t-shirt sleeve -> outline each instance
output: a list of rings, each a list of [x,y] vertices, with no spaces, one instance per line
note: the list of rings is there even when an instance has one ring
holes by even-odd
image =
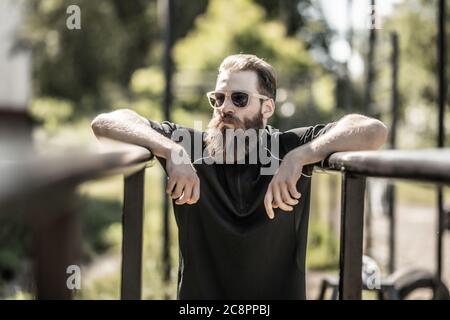
[[[325,124],[320,124],[292,129],[284,133],[290,135],[291,144],[291,148],[293,149],[300,146],[308,143],[314,140],[323,135],[333,128],[337,123],[338,121],[332,122]],[[328,155],[326,158],[319,162],[312,164],[324,168],[328,167]]]
[[[147,119],[149,123],[151,128],[160,134],[167,138],[172,140],[173,134],[176,130],[183,128],[177,124],[173,123],[169,121],[165,121],[161,122],[149,119]],[[164,170],[166,170],[166,161],[165,159],[161,157],[155,156],[159,163],[160,163]]]
[[[179,129],[183,128],[182,127],[174,123],[167,121],[160,122],[153,120],[148,119],[148,121],[152,129],[153,129],[164,136],[170,139],[172,138],[172,135],[175,130]]]
[[[198,142],[202,143],[202,132],[191,128],[186,127],[167,121],[160,122],[153,120],[147,119],[152,129],[159,133],[165,137],[183,146],[191,159],[191,161],[194,161],[195,151],[195,142]],[[163,167],[165,168],[166,160],[160,157],[156,157]],[[201,145],[199,148],[201,149]]]

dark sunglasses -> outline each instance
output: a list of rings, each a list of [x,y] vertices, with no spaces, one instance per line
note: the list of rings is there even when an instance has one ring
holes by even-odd
[[[251,93],[244,91],[233,91],[229,92],[219,91],[212,91],[207,93],[208,100],[210,105],[214,108],[218,108],[222,106],[229,95],[233,104],[233,105],[239,108],[246,107],[249,103],[250,97],[254,97],[265,100],[271,99],[269,97],[255,93]]]

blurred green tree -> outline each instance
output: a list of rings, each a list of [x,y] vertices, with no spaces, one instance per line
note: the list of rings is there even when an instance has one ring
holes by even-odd
[[[76,106],[73,111],[75,116],[111,108],[113,101],[129,98],[128,85],[132,74],[137,69],[150,64],[157,64],[160,60],[160,30],[158,26],[157,0],[136,0],[132,1],[110,0],[93,1],[83,0],[32,0],[27,3],[29,11],[27,23],[23,29],[20,42],[29,44],[33,49],[33,79],[35,96],[68,100]],[[188,31],[196,15],[206,8],[207,0],[190,2],[174,0],[174,39],[181,37]],[[67,15],[66,10],[69,5],[78,5],[81,10],[81,30],[69,30],[66,26]]]
[[[329,46],[332,38],[335,33],[330,27],[324,16],[320,2],[309,0],[281,0],[277,1],[267,0],[255,0],[255,2],[262,6],[265,10],[267,15],[270,19],[280,19],[285,26],[288,35],[301,37],[305,44],[306,48],[321,48],[328,52]]]
[[[224,57],[228,55],[242,52],[255,54],[265,59],[274,66],[278,74],[279,86],[282,92],[279,96],[279,104],[290,103],[294,105],[294,112],[287,111],[283,120],[283,105],[273,120],[273,124],[282,128],[325,118],[321,114],[326,108],[329,112],[329,99],[322,99],[323,96],[333,97],[333,88],[329,81],[322,81],[320,85],[323,90],[317,100],[317,91],[312,88],[323,78],[329,77],[322,66],[314,60],[304,41],[296,36],[290,36],[284,23],[279,18],[268,18],[265,9],[254,1],[246,0],[211,0],[207,10],[204,15],[199,16],[195,24],[195,28],[176,44],[174,51],[174,58],[178,67],[177,86],[179,90],[180,104],[189,109],[199,108],[207,112],[209,107],[204,96],[204,92],[214,87],[217,68]],[[323,110],[317,108],[319,104],[325,104]]]
[[[161,98],[163,79],[161,71],[162,53],[161,33],[158,14],[161,1],[151,0],[122,1],[118,0],[103,0],[95,2],[84,0],[29,0],[28,5],[30,10],[28,22],[24,27],[22,40],[31,45],[34,50],[33,76],[35,97],[40,101],[33,110],[43,107],[46,101],[52,101],[52,107],[35,114],[40,118],[50,115],[59,103],[72,106],[61,115],[52,117],[50,127],[56,127],[55,121],[64,121],[127,105],[148,116],[161,118]],[[280,84],[289,93],[289,98],[300,110],[304,121],[317,119],[316,105],[328,111],[333,88],[332,81],[320,81],[321,93],[315,88],[316,78],[330,77],[309,52],[311,48],[321,48],[326,54],[328,40],[331,34],[317,4],[309,0],[284,0],[280,2],[259,0],[201,0],[193,2],[173,0],[173,18],[172,23],[175,61],[177,70],[175,77],[177,99],[174,106],[188,111],[199,110],[204,113],[208,110],[203,93],[213,85],[218,64],[226,55],[238,52],[254,53],[273,63],[279,74]],[[81,30],[70,30],[66,27],[67,7],[74,4],[81,8]],[[291,120],[287,119],[283,121],[298,121],[296,112]]]
[[[437,76],[437,1],[415,0],[401,3],[397,6],[395,13],[386,20],[384,26],[385,31],[394,31],[399,34],[400,44],[400,69],[399,88],[402,108],[400,108],[401,116],[408,126],[408,141],[404,141],[408,146],[423,147],[435,146],[437,131],[437,101],[438,97]],[[450,79],[450,66],[447,62],[446,70],[447,78]],[[380,81],[384,81],[391,73],[385,71],[384,76]],[[446,19],[446,27],[450,31],[450,19]],[[450,34],[447,30],[447,44],[450,43]],[[447,111],[446,123],[450,122],[450,115]],[[447,95],[447,104],[450,104],[450,96]]]

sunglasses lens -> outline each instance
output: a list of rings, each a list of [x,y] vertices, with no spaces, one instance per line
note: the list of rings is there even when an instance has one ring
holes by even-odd
[[[208,95],[208,99],[211,106],[214,107],[216,106],[216,100],[214,95],[210,95],[209,97]]]
[[[243,92],[235,92],[231,94],[231,98],[233,103],[236,107],[244,107],[247,105],[249,98],[248,94]]]
[[[219,107],[224,103],[225,99],[225,94],[217,92],[212,94],[209,97],[210,102],[211,106],[215,107]]]

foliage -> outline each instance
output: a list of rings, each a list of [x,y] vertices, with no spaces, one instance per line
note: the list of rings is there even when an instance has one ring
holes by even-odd
[[[400,69],[399,86],[401,105],[400,111],[401,119],[410,126],[405,130],[403,145],[407,147],[434,147],[437,134],[437,101],[438,97],[437,74],[437,1],[414,0],[401,3],[397,7],[394,14],[386,20],[384,27],[385,34],[394,31],[399,34],[400,54]],[[385,72],[379,83],[389,83],[390,72]],[[446,70],[447,78],[450,79],[450,66],[447,62]],[[450,30],[450,20],[446,18],[446,29]],[[450,43],[450,35],[447,31],[447,43]],[[447,111],[446,124],[450,120],[450,116]],[[447,95],[447,105],[450,104],[450,95]]]
[[[162,120],[161,106],[164,81],[162,70],[162,36],[158,4],[157,0],[125,2],[118,0],[103,0],[98,3],[84,0],[32,0],[27,4],[30,12],[22,33],[21,42],[33,47],[33,78],[35,97],[32,114],[50,131],[62,124],[86,115],[91,116],[99,112],[126,107],[133,109],[147,117]],[[308,50],[317,47],[327,50],[327,42],[332,33],[320,15],[320,7],[308,0],[291,0],[276,8],[270,1],[236,0],[204,0],[193,2],[173,0],[173,54],[175,63],[174,90],[176,98],[172,109],[179,114],[178,109],[209,114],[211,111],[203,95],[214,85],[217,66],[226,55],[240,52],[253,53],[264,58],[274,65],[279,75],[279,84],[290,91],[303,90],[300,79],[330,78],[312,58]],[[298,107],[297,114],[290,120],[298,124],[310,120],[316,121],[325,117],[323,111],[332,109],[329,102],[325,108],[314,110],[332,94],[333,88],[327,85],[317,104],[315,99],[304,100],[305,95],[291,94],[288,99]],[[65,23],[67,6],[74,4],[81,8],[81,30],[67,30]],[[277,113],[273,124],[279,126],[288,119],[281,119]],[[306,111],[309,117],[302,115]],[[187,119],[180,119],[185,124]]]
[[[269,61],[280,74],[290,73],[293,77],[303,74],[313,68],[313,63],[302,42],[297,39],[288,37],[285,28],[282,23],[276,20],[268,21],[264,9],[248,0],[213,0],[210,4],[205,14],[197,19],[194,30],[189,33],[186,38],[178,42],[174,51],[175,60],[179,69],[216,70],[218,66],[225,56],[240,52],[253,53]]]
[[[316,78],[324,79],[328,77],[318,63],[313,60],[303,40],[289,35],[283,22],[278,19],[268,19],[264,8],[249,0],[211,0],[206,12],[198,18],[195,24],[195,28],[176,44],[174,51],[174,58],[181,75],[178,79],[177,87],[190,87],[191,91],[180,98],[179,104],[186,108],[194,109],[193,103],[205,111],[210,110],[205,99],[199,101],[196,88],[204,88],[204,91],[213,88],[218,66],[225,56],[237,53],[251,53],[263,58],[273,65],[277,72],[279,87],[287,89],[291,93],[287,99],[293,102],[297,110],[297,116],[290,119],[299,126],[299,118],[305,120],[302,108],[310,115],[309,119],[315,121],[324,117],[313,99],[299,93],[306,92],[303,82],[308,80],[312,86]],[[273,122],[275,126],[281,126],[286,119],[280,119],[277,112]],[[332,96],[332,86],[322,92],[323,96]],[[323,109],[331,110],[328,106]]]
[[[317,270],[332,270],[338,268],[339,256],[339,251],[337,237],[327,226],[327,225],[317,219],[313,219],[310,224],[309,233],[307,263],[308,269]]]
[[[146,65],[160,63],[161,34],[158,22],[157,0],[135,0],[131,1],[111,0],[92,1],[84,0],[31,0],[27,3],[29,11],[27,22],[22,30],[20,43],[33,47],[33,69],[34,90],[37,97],[47,96],[71,101],[76,107],[73,117],[109,109],[116,99],[123,100],[129,96],[128,85],[134,71]],[[176,0],[174,8],[176,23],[174,30],[174,39],[183,36],[190,27],[194,18],[207,4],[206,0],[199,1],[195,3]],[[69,30],[66,26],[66,8],[70,5],[78,5],[81,9],[81,30]]]
[[[158,35],[156,20],[155,1],[140,0],[129,2],[125,6],[123,1],[116,0],[95,2],[83,0],[72,1],[64,0],[33,0],[29,5],[30,10],[29,19],[23,30],[23,40],[28,42],[34,49],[33,59],[34,63],[33,77],[37,96],[50,96],[70,100],[77,105],[76,114],[106,108],[111,102],[111,90],[121,90],[128,82],[133,70],[145,64],[148,58],[148,48],[156,42]],[[81,30],[69,30],[66,26],[66,7],[74,4],[81,7]]]
[[[41,122],[44,128],[49,132],[54,131],[72,115],[74,111],[73,105],[70,101],[48,97],[41,97],[33,100],[30,109],[30,113],[37,121]]]

